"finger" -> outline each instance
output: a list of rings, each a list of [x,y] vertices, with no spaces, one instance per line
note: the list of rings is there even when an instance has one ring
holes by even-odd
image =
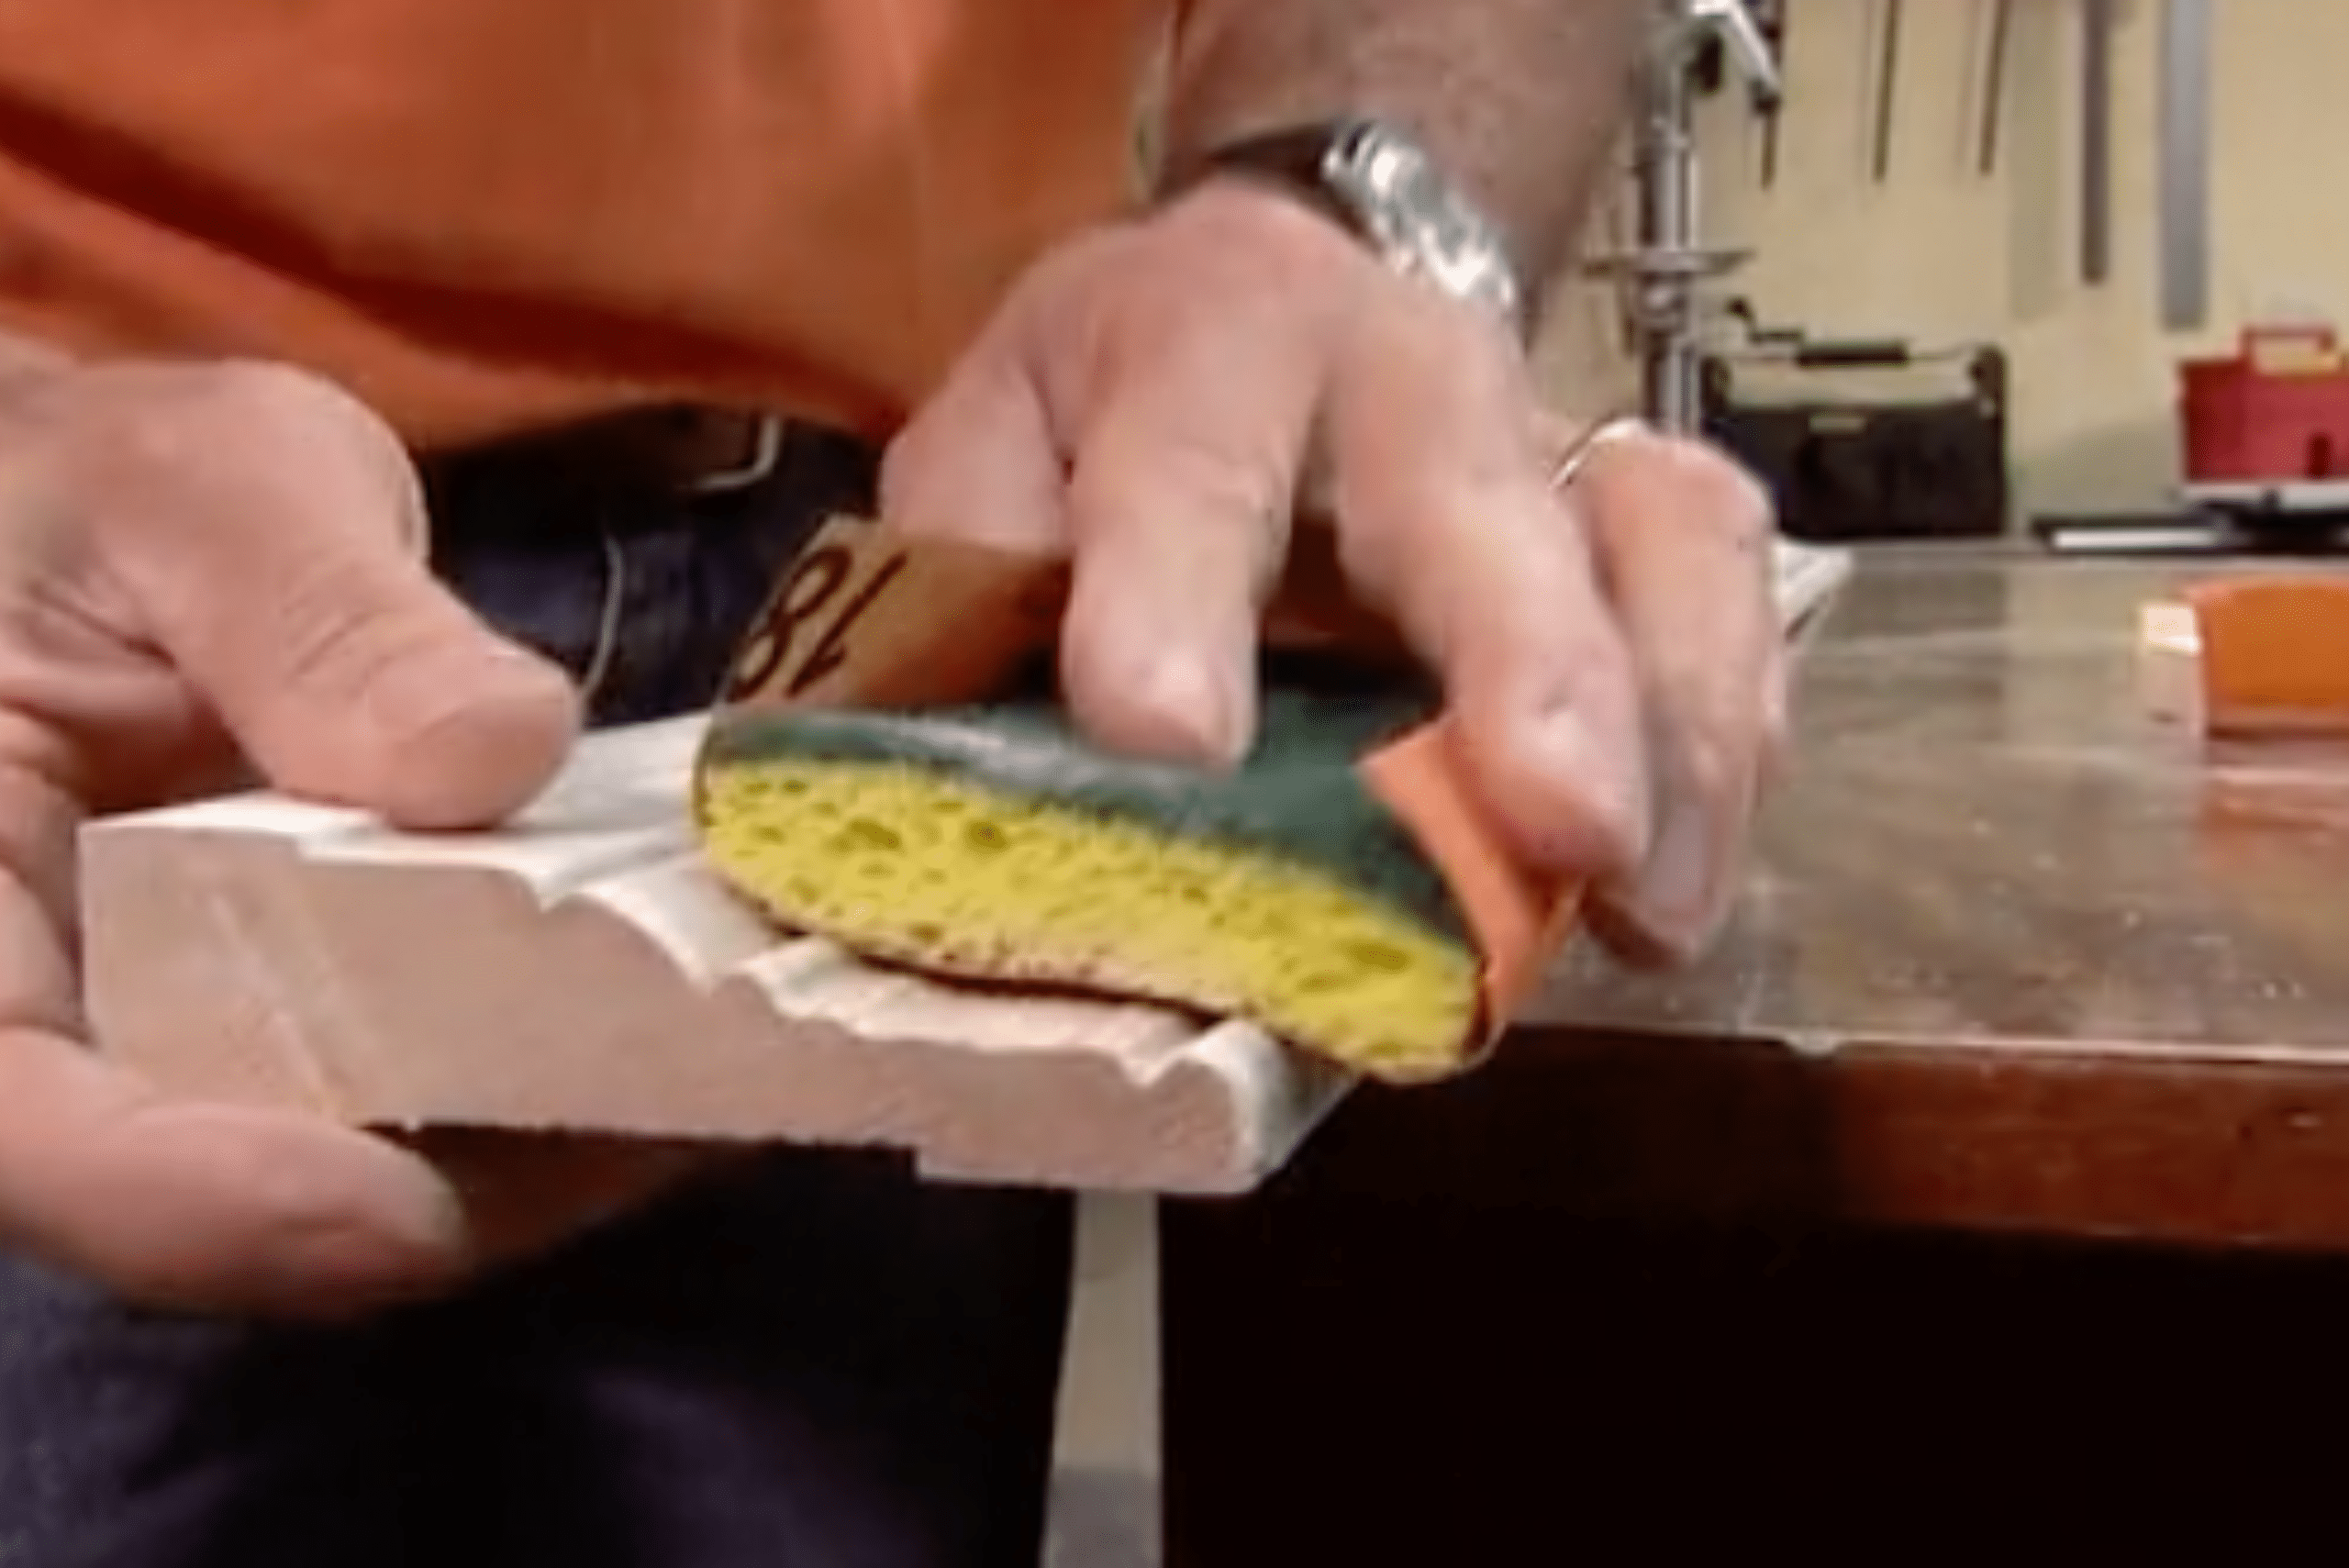
[[[0,1037],[0,1230],[9,1241],[150,1305],[190,1310],[307,1317],[341,1315],[432,1293],[462,1278],[469,1256],[462,1218],[448,1188],[422,1163],[364,1136],[306,1116],[157,1099],[141,1081],[92,1055],[66,1036],[12,1029]]]
[[[1443,679],[1466,762],[1488,806],[1531,860],[1562,874],[1589,879],[1620,873],[1645,853],[1649,799],[1638,693],[1631,665],[1572,506],[1553,494],[1526,416],[1533,402],[1513,348],[1468,311],[1398,285],[1397,299],[1362,337],[1341,376],[1329,429],[1335,499],[1349,575],[1391,616]]]
[[[1768,496],[1732,464],[1697,442],[1634,434],[1591,451],[1575,480],[1618,614],[1632,649],[1649,717],[1658,816],[1651,851],[1638,870],[1599,890],[1592,905],[1594,929],[1621,955],[1642,962],[1684,962],[1709,941],[1733,896],[1757,800],[1784,724],[1785,653],[1773,599],[1769,547],[1773,528]]]
[[[454,1276],[465,1255],[463,1228],[448,1192],[425,1167],[371,1140],[305,1118],[162,1102],[140,1081],[81,1045],[69,928],[75,803],[40,773],[16,760],[0,768],[0,1238],[156,1306],[304,1315],[353,1309],[435,1287]]]
[[[117,469],[104,490],[112,549],[157,639],[266,775],[280,787],[373,808],[408,827],[464,827],[496,818],[523,803],[542,785],[576,735],[579,704],[568,680],[553,665],[495,636],[431,576],[419,550],[424,526],[419,487],[400,447],[362,408],[307,378],[265,370],[213,378],[146,411],[146,426],[169,432]]]
[[[575,1235],[618,1220],[685,1180],[755,1155],[750,1148],[701,1142],[469,1128],[431,1128],[400,1140],[456,1191],[477,1256],[485,1263],[506,1264],[528,1259]]]
[[[1056,557],[1066,551],[1062,503],[1063,464],[1037,386],[1000,332],[978,343],[890,444],[883,463],[879,498],[880,520],[905,532]]]
[[[1067,501],[1076,559],[1062,644],[1062,684],[1074,717],[1097,740],[1121,751],[1218,767],[1235,765],[1252,746],[1256,720],[1259,617],[1285,556],[1299,469],[1313,427],[1323,366],[1305,329],[1247,313],[1167,311],[1130,321],[1083,426]]]

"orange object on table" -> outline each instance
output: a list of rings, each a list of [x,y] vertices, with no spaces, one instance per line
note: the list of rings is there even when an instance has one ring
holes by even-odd
[[[2307,573],[2226,578],[2196,584],[2173,600],[2145,606],[2141,624],[2142,671],[2147,705],[2156,713],[2216,736],[2349,734],[2349,575]]]

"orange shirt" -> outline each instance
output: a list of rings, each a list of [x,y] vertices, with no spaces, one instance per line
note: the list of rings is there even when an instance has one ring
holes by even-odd
[[[694,399],[774,407],[878,432],[918,400],[1021,266],[1052,239],[1130,199],[1134,110],[1168,0],[0,0],[0,326],[91,351],[264,356],[323,371],[369,400],[420,445],[465,439],[650,401]]]

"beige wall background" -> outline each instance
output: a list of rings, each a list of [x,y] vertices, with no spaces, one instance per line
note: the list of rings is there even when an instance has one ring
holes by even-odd
[[[1871,183],[1867,152],[1880,0],[1794,0],[1776,182],[1760,188],[1757,129],[1740,97],[1708,103],[1699,134],[1708,241],[1754,248],[1755,259],[1726,285],[1752,298],[1764,317],[1828,334],[1905,336],[1926,342],[1996,339],[2009,348],[2014,373],[2013,459],[2022,507],[2112,508],[2159,504],[2176,474],[2175,361],[2183,354],[2223,350],[2243,321],[2279,310],[2326,316],[2349,330],[2349,0],[2214,0],[2210,323],[2200,333],[2165,333],[2156,306],[2154,129],[2158,0],[2124,0],[2116,43],[2112,276],[2095,287],[2079,279],[2079,28],[2076,0],[2019,0],[2011,37],[1999,170],[1984,179],[1975,165],[1989,0],[1909,0],[1904,18],[1890,179]],[[1586,284],[1564,286],[1542,358],[1552,395],[1569,407],[1602,407],[1629,394],[1611,300]]]

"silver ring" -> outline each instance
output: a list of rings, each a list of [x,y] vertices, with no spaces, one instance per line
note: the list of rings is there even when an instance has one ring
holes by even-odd
[[[1650,428],[1644,420],[1635,416],[1617,416],[1600,421],[1590,428],[1557,462],[1549,477],[1552,490],[1563,490],[1572,484],[1593,453],[1602,445],[1648,434]]]

